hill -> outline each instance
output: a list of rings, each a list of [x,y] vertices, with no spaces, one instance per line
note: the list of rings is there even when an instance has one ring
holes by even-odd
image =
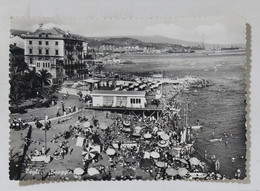
[[[163,42],[164,43],[158,42],[152,42],[146,41],[148,42],[142,42],[144,41],[135,38],[125,37],[105,37],[101,38],[95,37],[97,38],[86,38],[86,41],[90,44],[88,45],[92,47],[95,46],[107,45],[122,46],[131,46],[148,47],[152,47],[160,49],[162,48],[169,47],[182,47],[182,45],[179,45],[167,43]]]
[[[10,29],[10,33],[15,36],[22,36],[20,35],[25,34],[29,33],[29,34],[33,32],[21,30],[15,29]]]

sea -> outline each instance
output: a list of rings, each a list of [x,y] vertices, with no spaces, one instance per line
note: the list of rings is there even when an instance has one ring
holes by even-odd
[[[114,66],[112,65],[108,68],[114,71],[124,71],[139,75],[150,73],[162,73],[164,77],[176,78],[181,78],[187,76],[193,76],[210,81],[214,85],[206,88],[191,88],[178,96],[177,99],[184,104],[189,102],[188,125],[195,125],[198,119],[203,126],[201,129],[193,132],[194,147],[198,156],[203,161],[205,149],[207,152],[207,161],[210,161],[213,154],[220,162],[220,166],[219,173],[230,179],[235,178],[235,174],[238,168],[241,170],[240,180],[246,176],[246,113],[245,109],[246,105],[245,95],[246,82],[245,65],[246,55],[215,56],[185,55],[146,55],[130,54],[128,55],[122,55],[118,58],[125,61],[132,61],[133,64]],[[212,142],[209,140],[214,138],[221,139],[222,141]]]

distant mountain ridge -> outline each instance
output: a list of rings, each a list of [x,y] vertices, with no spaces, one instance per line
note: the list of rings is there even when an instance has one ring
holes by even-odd
[[[123,36],[101,37],[88,37],[81,35],[79,35],[89,43],[89,46],[100,46],[104,44],[109,44],[117,46],[139,46],[143,47],[148,46],[153,46],[156,48],[161,48],[164,46],[168,46],[181,45],[183,41],[172,39],[165,37],[156,36],[158,37],[141,36],[131,36],[127,37]],[[16,29],[12,29],[11,28],[10,33],[15,36],[21,36],[22,34],[33,33],[30,31],[20,30]]]
[[[157,48],[174,47],[185,47],[190,46],[197,47],[202,45],[202,42],[195,42],[176,39],[160,36],[127,36],[129,37],[121,36],[99,37],[87,37],[82,35],[78,35],[88,42],[89,46],[100,46],[104,44],[109,44],[117,46],[133,46],[146,47],[148,46]],[[31,31],[27,31],[15,29],[10,29],[10,33],[15,36],[20,36],[23,34],[32,33]],[[205,47],[208,48],[213,48],[218,46],[223,47],[228,45],[226,45],[205,43]],[[246,45],[242,44],[233,44],[229,46],[234,46],[243,47]]]
[[[29,34],[33,32],[29,31],[27,31],[15,29],[10,29],[10,34],[11,34],[15,36],[22,36],[20,35],[25,34],[29,33]]]

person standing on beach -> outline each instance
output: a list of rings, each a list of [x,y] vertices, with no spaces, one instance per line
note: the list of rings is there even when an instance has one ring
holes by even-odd
[[[45,153],[46,151],[45,152],[45,148],[46,147],[42,146],[42,155],[43,155],[47,154]]]
[[[204,158],[207,159],[207,150],[205,150],[204,153]]]

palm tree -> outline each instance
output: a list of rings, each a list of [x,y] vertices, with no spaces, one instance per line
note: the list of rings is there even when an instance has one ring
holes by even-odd
[[[46,70],[43,69],[39,71],[39,81],[42,86],[42,88],[43,90],[45,85],[50,85],[51,81],[51,74]]]
[[[28,82],[31,89],[34,89],[38,87],[39,85],[39,74],[34,71],[36,70],[28,70],[30,71],[26,73],[25,76],[25,77]]]
[[[25,73],[24,77],[28,84],[27,92],[27,96],[30,98],[34,98],[39,90],[39,87],[42,87],[42,84],[40,84],[39,74],[34,71],[36,70],[29,70],[29,71]]]
[[[19,104],[23,103],[23,97],[21,93],[19,92],[13,92],[9,94],[10,101],[9,99],[9,101],[10,105],[15,106],[16,110],[18,108]]]
[[[11,105],[15,106],[17,109],[20,103],[21,104],[24,101],[22,101],[24,98],[24,93],[26,89],[26,84],[25,80],[24,80],[22,75],[17,73],[18,74],[11,73],[10,78],[10,92],[9,96],[10,100],[9,100]]]
[[[17,73],[18,74],[12,73],[10,75],[10,82],[9,80],[10,84],[10,94],[15,93],[19,93],[21,94],[26,88],[26,84],[27,86],[26,82],[21,74]]]

